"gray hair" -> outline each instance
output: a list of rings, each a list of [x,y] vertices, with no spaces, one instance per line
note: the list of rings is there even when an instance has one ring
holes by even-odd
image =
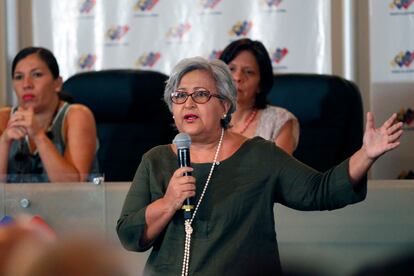
[[[195,70],[202,70],[208,72],[215,81],[217,92],[222,98],[222,100],[229,104],[229,109],[225,118],[221,120],[221,123],[224,128],[228,128],[231,118],[231,114],[236,110],[236,103],[237,91],[232,79],[231,73],[227,65],[222,60],[214,60],[210,61],[201,57],[185,58],[174,67],[170,76],[166,83],[166,87],[164,93],[164,100],[172,112],[172,107],[171,94],[176,91],[183,76],[188,73]]]

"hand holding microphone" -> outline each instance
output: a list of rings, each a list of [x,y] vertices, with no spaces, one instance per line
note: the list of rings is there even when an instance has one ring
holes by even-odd
[[[174,213],[179,210],[184,208],[184,202],[187,198],[195,196],[195,178],[192,176],[185,176],[184,174],[192,171],[192,167],[182,167],[184,168],[179,168],[175,171],[170,180],[164,197],[173,210]]]
[[[173,141],[177,148],[178,164],[180,168],[187,167],[191,167],[190,157],[190,153],[189,149],[191,144],[191,139],[189,135],[185,133],[180,133],[176,135]],[[191,219],[192,213],[193,208],[194,210],[194,201],[193,197],[187,197],[184,202],[182,208],[184,211],[184,219]],[[186,191],[191,192],[191,194],[194,194],[195,186],[186,186],[186,188],[194,188]],[[191,176],[191,171],[184,171],[181,176]],[[192,179],[195,185],[195,179],[193,178],[188,179],[188,180]],[[177,171],[174,175],[181,172]],[[184,184],[183,186],[182,188],[184,188]]]

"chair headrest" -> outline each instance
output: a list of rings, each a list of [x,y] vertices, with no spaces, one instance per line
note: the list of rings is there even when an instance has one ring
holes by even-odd
[[[285,108],[292,112],[299,120],[301,125],[310,124],[317,122],[325,122],[330,123],[330,120],[326,120],[327,117],[341,114],[342,111],[348,114],[356,108],[359,109],[362,107],[362,101],[359,90],[356,85],[349,81],[337,76],[312,74],[281,74],[274,76],[274,85],[268,96],[268,100],[270,104],[280,106]]]
[[[162,99],[166,81],[168,77],[160,72],[140,70],[124,69],[114,69],[79,73],[66,80],[63,86],[63,93],[67,94],[72,98],[74,103],[80,103],[89,107],[94,114],[97,122],[134,121],[139,121],[144,119],[148,121],[155,120],[159,113],[165,113],[166,107]]]

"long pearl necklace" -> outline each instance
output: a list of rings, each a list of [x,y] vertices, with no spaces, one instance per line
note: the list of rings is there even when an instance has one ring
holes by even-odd
[[[214,170],[215,166],[219,164],[217,161],[224,135],[224,130],[222,127],[221,135],[215,154],[211,168],[204,187],[199,200],[192,215],[191,219],[187,219],[184,223],[185,231],[185,236],[184,253],[182,269],[182,276],[188,276],[190,257],[191,236],[193,231],[193,229],[191,225],[195,217],[199,207],[204,197],[206,191]]]

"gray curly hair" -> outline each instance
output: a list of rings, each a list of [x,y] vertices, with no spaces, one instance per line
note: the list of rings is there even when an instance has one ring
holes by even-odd
[[[222,127],[228,128],[231,120],[231,114],[236,110],[236,103],[237,91],[232,79],[232,76],[226,64],[220,60],[214,60],[210,61],[201,57],[185,58],[177,64],[173,69],[169,78],[166,82],[166,87],[164,93],[164,101],[172,112],[172,107],[171,94],[176,91],[183,76],[188,73],[195,70],[199,70],[208,71],[215,81],[217,92],[222,98],[222,100],[229,104],[229,109],[225,118],[221,120]]]

